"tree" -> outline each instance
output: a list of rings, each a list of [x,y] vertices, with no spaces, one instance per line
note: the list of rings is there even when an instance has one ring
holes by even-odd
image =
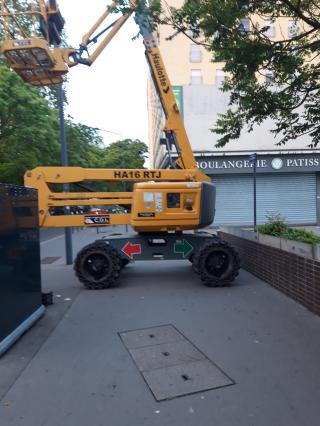
[[[0,167],[0,181],[21,184],[26,169],[35,167],[41,164],[51,165],[56,164],[59,157],[59,144],[57,120],[57,115],[55,111],[49,107],[45,99],[40,97],[37,90],[25,84],[14,72],[10,71],[7,67],[1,66],[0,69],[0,156],[1,160]]]
[[[143,169],[148,148],[145,143],[144,143],[138,139],[133,140],[131,139],[124,139],[112,143],[101,152],[101,158],[99,162],[99,167],[105,168],[134,169]],[[114,189],[114,191],[121,190],[132,190],[132,183],[114,183],[101,186],[99,187],[109,191]]]
[[[145,157],[148,150],[146,144],[142,142],[138,139],[133,140],[131,139],[123,139],[110,144],[109,146],[104,149],[101,155],[100,163],[100,167],[107,168],[135,168],[139,169],[144,168]]]
[[[95,168],[99,167],[102,153],[104,150],[102,138],[99,134],[97,129],[90,127],[80,123],[75,123],[70,117],[66,122],[66,133],[68,148],[69,165],[88,168]]]
[[[38,90],[26,84],[13,72],[4,66],[0,66],[0,181],[9,183],[22,184],[25,171],[38,166],[60,166],[60,144],[58,112],[50,106],[48,100],[41,97]],[[68,150],[70,165],[86,167],[99,167],[101,155],[104,151],[102,140],[96,129],[74,122],[70,117],[66,122],[66,132],[68,140]]]
[[[259,124],[267,118],[273,118],[275,125],[273,133],[280,136],[280,145],[304,135],[309,135],[311,139],[310,146],[316,147],[320,140],[320,109],[319,105],[320,95],[320,3],[313,0],[187,0],[181,9],[170,8],[170,13],[159,12],[159,4],[157,0],[151,15],[157,23],[171,24],[175,31],[173,35],[184,33],[196,43],[204,45],[212,53],[214,62],[223,62],[227,77],[222,89],[230,93],[229,109],[218,118],[213,131],[219,135],[217,146],[221,147],[233,139],[238,139],[243,130],[252,131],[254,125]],[[280,38],[271,39],[267,34],[269,22],[276,22],[288,16],[292,21],[292,34],[282,34]],[[260,76],[265,74],[267,69],[272,75],[272,84],[261,80]]]

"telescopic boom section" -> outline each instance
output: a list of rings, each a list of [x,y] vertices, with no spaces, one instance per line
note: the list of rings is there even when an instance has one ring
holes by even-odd
[[[197,168],[197,166],[185,128],[184,124],[179,111],[174,95],[168,74],[162,58],[162,56],[157,44],[157,41],[151,29],[150,23],[147,16],[136,13],[135,20],[143,37],[146,50],[146,56],[154,84],[162,105],[166,118],[164,129],[169,146],[175,145],[178,154],[178,158],[175,162],[177,168],[184,169],[192,169]]]
[[[89,54],[87,58],[82,58],[83,51],[87,50],[89,43],[96,42],[99,35],[94,37],[94,34],[111,13],[113,7],[117,5],[117,1],[113,2],[110,9],[103,13],[97,21],[87,33],[83,36],[79,54],[74,55],[74,59],[79,63],[90,65],[94,62],[120,29],[130,16],[135,12],[135,21],[139,27],[140,32],[143,37],[146,50],[146,58],[149,65],[152,78],[154,84],[163,108],[166,118],[164,129],[169,147],[175,146],[178,154],[178,158],[175,162],[176,167],[180,169],[195,169],[197,166],[183,122],[172,90],[170,80],[154,35],[147,15],[138,13],[135,2],[129,0],[131,9],[114,23],[111,29],[92,54]]]

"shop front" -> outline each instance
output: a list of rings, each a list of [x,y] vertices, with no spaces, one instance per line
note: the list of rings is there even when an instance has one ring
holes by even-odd
[[[265,223],[269,216],[280,214],[289,224],[310,225],[320,224],[320,153],[302,153],[293,154],[271,153],[258,153],[257,158],[257,223]],[[249,154],[243,155],[222,155],[202,153],[196,156],[198,167],[211,177],[217,189],[215,225],[234,224],[249,225],[253,223],[253,165],[250,161]]]

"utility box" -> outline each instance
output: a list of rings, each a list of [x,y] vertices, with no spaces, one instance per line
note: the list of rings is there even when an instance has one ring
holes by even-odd
[[[45,312],[42,303],[41,284],[40,251],[38,220],[38,211],[37,190],[8,184],[0,184],[0,356]]]

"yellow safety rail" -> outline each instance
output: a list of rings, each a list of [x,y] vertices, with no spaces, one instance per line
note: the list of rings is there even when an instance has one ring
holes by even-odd
[[[59,29],[62,29],[64,21],[55,2],[46,2],[42,0],[32,3],[31,11],[19,12],[11,11],[5,1],[0,0],[0,16],[4,34],[4,41],[1,46],[1,51],[7,59],[12,69],[18,73],[23,80],[32,85],[39,86],[62,83],[63,81],[63,75],[67,73],[69,68],[73,63],[69,58],[75,49],[63,49],[55,47],[50,44],[60,42]],[[27,18],[31,19],[28,26],[28,32],[24,28],[23,21]]]

